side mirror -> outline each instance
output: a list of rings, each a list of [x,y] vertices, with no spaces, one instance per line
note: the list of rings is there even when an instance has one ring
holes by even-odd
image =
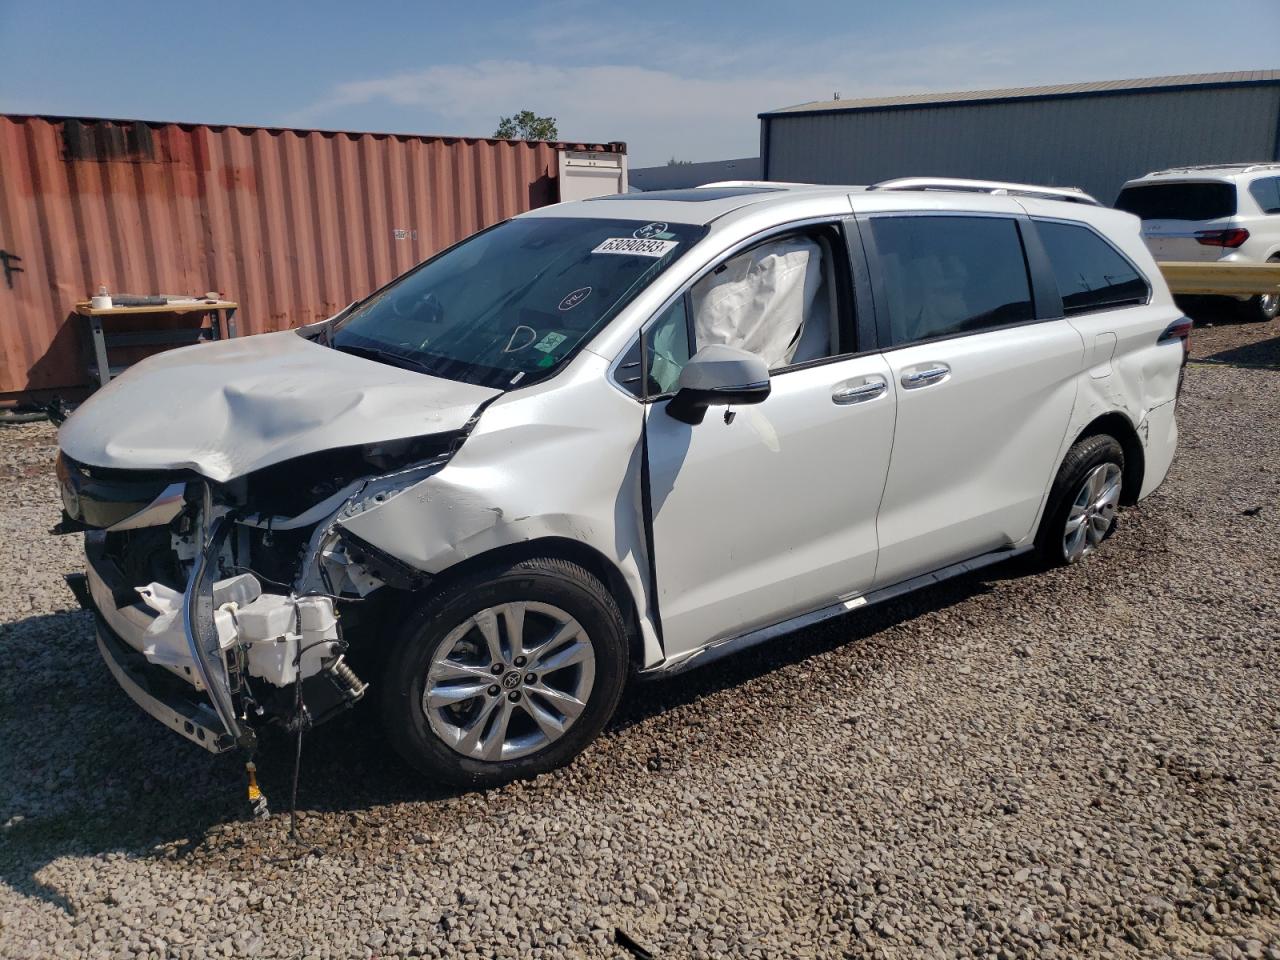
[[[768,397],[771,389],[768,367],[760,356],[733,346],[713,344],[702,347],[684,366],[679,376],[677,393],[667,404],[666,413],[684,423],[697,424],[703,421],[708,406],[717,405],[760,403]]]

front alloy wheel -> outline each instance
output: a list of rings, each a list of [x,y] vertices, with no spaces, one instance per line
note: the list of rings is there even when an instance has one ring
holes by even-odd
[[[552,770],[569,762],[599,733],[616,709],[628,671],[627,627],[615,599],[597,576],[577,564],[558,558],[544,557],[502,563],[449,579],[421,594],[405,619],[387,657],[381,681],[383,725],[391,744],[417,769],[434,780],[464,787],[489,787]]]
[[[595,655],[589,636],[573,616],[551,603],[509,602],[482,609],[450,632],[436,648],[424,685],[422,708],[434,733],[447,745],[464,756],[483,761],[511,760],[529,755],[559,740],[572,726],[586,707],[595,681]]]
[[[1120,500],[1122,477],[1121,468],[1116,463],[1108,462],[1091,468],[1072,501],[1066,519],[1062,541],[1063,559],[1068,563],[1075,563],[1094,551],[1110,531],[1114,523]]]

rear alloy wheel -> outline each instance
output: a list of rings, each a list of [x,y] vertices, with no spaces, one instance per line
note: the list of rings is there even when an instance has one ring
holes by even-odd
[[[1122,481],[1121,469],[1117,464],[1108,462],[1093,468],[1087,475],[1073,499],[1065,521],[1062,542],[1063,557],[1066,563],[1075,563],[1096,549],[1113,528],[1118,508]]]
[[[1036,539],[1036,549],[1042,563],[1048,566],[1074,564],[1095,552],[1106,538],[1114,531],[1122,496],[1125,460],[1123,449],[1117,440],[1104,433],[1080,439],[1069,451],[1054,482]]]
[[[560,559],[542,558],[495,566],[456,580],[426,596],[401,629],[388,658],[381,686],[383,723],[391,743],[413,766],[432,779],[463,787],[487,787],[542,773],[567,763],[595,738],[616,709],[627,673],[628,649],[622,616],[613,597],[599,580],[583,568]]]

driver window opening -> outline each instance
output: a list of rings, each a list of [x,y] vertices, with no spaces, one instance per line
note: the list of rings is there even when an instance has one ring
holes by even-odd
[[[822,229],[770,239],[721,263],[695,284],[650,325],[645,334],[646,354],[642,368],[639,341],[635,342],[618,367],[618,383],[637,396],[658,398],[677,391],[680,372],[696,349],[709,344],[727,344],[758,354],[774,373],[807,362],[839,356],[852,351],[851,341],[842,334],[839,293],[842,275],[837,272],[841,248],[829,229]]]
[[[838,312],[835,308],[834,260],[827,238],[808,234],[787,236],[765,242],[726,261],[691,288],[695,343],[700,347],[710,344],[724,344],[754,352],[773,370],[838,354]]]

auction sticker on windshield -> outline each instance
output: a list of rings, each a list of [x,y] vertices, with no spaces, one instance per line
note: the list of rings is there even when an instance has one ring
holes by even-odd
[[[664,222],[654,222],[641,227],[633,232],[633,237],[644,239],[669,239],[673,236],[668,231],[668,224]]]
[[[605,240],[594,249],[592,253],[636,255],[658,258],[663,256],[677,245],[679,241],[635,238],[611,238]]]
[[[542,340],[534,344],[534,349],[548,354],[567,339],[566,335],[556,332],[550,332],[543,337]]]

